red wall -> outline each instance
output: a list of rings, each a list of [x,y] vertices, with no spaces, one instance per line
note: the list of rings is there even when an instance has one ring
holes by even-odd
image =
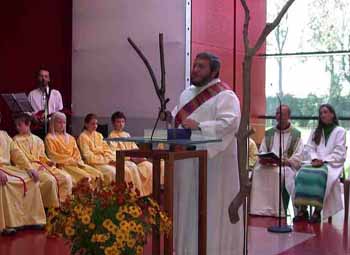
[[[213,52],[221,58],[222,62],[221,79],[232,85],[233,88],[242,101],[242,66],[244,50],[242,33],[244,17],[244,13],[239,0],[192,0],[192,60],[198,52],[205,51]],[[264,129],[263,121],[255,119],[259,115],[265,115],[265,59],[256,57],[253,64],[252,79],[252,93],[251,116],[252,124],[258,129],[259,137]],[[250,42],[255,42],[266,22],[266,1],[249,1],[248,5],[250,9],[251,15],[249,34]],[[263,46],[259,53],[265,53],[265,46]],[[236,46],[234,46],[234,38],[236,38]]]
[[[36,87],[34,77],[34,73],[40,66],[44,66],[50,70],[52,81],[52,86],[60,90],[62,94],[64,103],[66,107],[70,107],[71,103],[71,59],[72,37],[72,0],[37,0],[33,1],[25,0],[17,0],[15,1],[3,1],[1,5],[0,18],[0,30],[1,34],[0,45],[0,93],[28,92]],[[3,114],[3,122],[0,127],[12,131],[13,125],[7,108],[2,99],[0,99],[0,110]]]

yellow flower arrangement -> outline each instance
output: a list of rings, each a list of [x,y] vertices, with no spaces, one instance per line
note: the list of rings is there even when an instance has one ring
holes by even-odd
[[[154,200],[148,197],[137,197],[136,193],[132,191],[132,187],[125,184],[119,185],[113,183],[108,186],[97,185],[93,190],[91,186],[86,180],[81,180],[73,190],[73,196],[65,201],[60,208],[50,209],[47,218],[47,223],[46,230],[51,235],[55,235],[65,238],[71,242],[71,254],[121,255],[142,255],[144,246],[147,240],[147,235],[151,233],[153,226],[162,233],[168,234],[171,229],[172,225],[171,221],[167,215]]]
[[[125,219],[125,216],[123,212],[122,211],[118,211],[120,212],[117,212],[115,216],[118,221],[121,221]]]

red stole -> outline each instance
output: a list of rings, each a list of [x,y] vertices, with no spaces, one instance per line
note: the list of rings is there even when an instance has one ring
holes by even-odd
[[[227,90],[231,90],[231,88],[228,84],[221,82],[219,82],[215,84],[210,86],[201,92],[182,107],[177,113],[175,117],[175,126],[176,128],[190,115],[198,108],[204,103],[211,98],[215,96],[221,92]]]

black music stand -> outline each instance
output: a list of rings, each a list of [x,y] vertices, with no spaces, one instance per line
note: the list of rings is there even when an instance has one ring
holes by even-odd
[[[13,116],[14,115],[21,113],[28,112],[32,113],[34,111],[25,93],[9,93],[7,94],[1,94],[1,95],[8,107]]]

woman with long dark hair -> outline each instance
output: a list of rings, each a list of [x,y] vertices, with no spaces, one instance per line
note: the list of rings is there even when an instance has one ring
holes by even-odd
[[[323,219],[333,215],[343,208],[341,196],[341,188],[339,178],[342,172],[346,156],[346,149],[345,140],[346,132],[344,128],[340,127],[338,121],[334,108],[329,104],[322,104],[319,109],[318,126],[311,134],[307,143],[304,148],[310,159],[310,165],[303,166],[298,173],[295,180],[295,191],[294,204],[299,211],[293,221],[296,222],[308,219],[308,214],[306,209],[309,205],[315,207],[314,213],[309,220],[312,224],[321,222],[321,211],[323,211]]]

